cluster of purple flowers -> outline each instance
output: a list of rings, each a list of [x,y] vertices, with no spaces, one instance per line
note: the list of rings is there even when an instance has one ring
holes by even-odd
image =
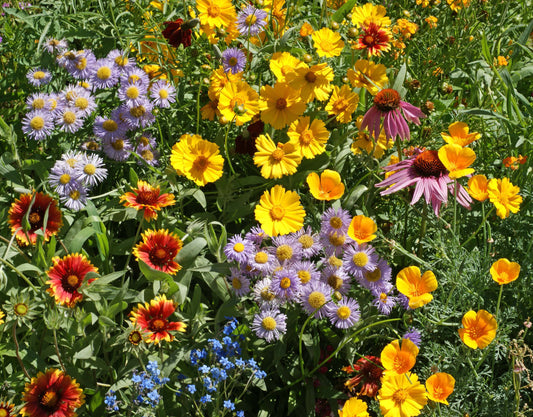
[[[318,319],[326,318],[337,328],[346,329],[355,325],[360,319],[359,305],[354,297],[369,292],[372,297],[372,304],[383,314],[389,315],[393,307],[399,303],[405,308],[406,298],[393,293],[395,287],[391,282],[391,269],[386,260],[380,256],[370,244],[359,244],[348,236],[347,232],[352,216],[343,209],[330,208],[323,213],[320,232],[316,233],[308,226],[292,234],[270,238],[258,227],[252,228],[244,237],[237,235],[230,239],[224,250],[228,260],[236,262],[238,266],[231,269],[229,280],[236,296],[242,297],[250,295],[260,308],[253,320],[252,327],[258,337],[265,339],[269,342],[277,340],[285,333],[287,316],[280,309],[296,306]]]
[[[242,338],[242,335],[235,334],[239,323],[235,318],[229,318],[228,322],[223,329],[223,335],[220,339],[210,338],[206,348],[192,350],[190,356],[191,364],[198,370],[198,375],[192,378],[182,377],[182,393],[190,397],[196,402],[196,398],[199,407],[207,407],[212,403],[216,403],[216,396],[222,396],[222,402],[225,409],[236,412],[236,416],[243,417],[245,412],[241,410],[235,411],[237,405],[228,395],[233,391],[243,376],[248,378],[248,382],[243,386],[248,387],[250,381],[258,382],[266,377],[266,373],[260,369],[254,359],[242,359],[241,354],[241,348],[238,340]]]

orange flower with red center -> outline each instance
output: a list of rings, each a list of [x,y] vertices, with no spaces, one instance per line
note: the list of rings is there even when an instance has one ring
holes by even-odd
[[[139,211],[140,210],[144,210],[144,219],[150,221],[153,219],[157,219],[158,214],[157,211],[161,210],[162,207],[170,206],[175,204],[175,199],[173,194],[165,193],[161,194],[159,186],[155,187],[140,179],[137,184],[137,188],[133,188],[131,192],[127,192],[120,197],[120,202],[123,202],[124,207],[132,207]]]
[[[62,258],[56,257],[52,259],[53,263],[52,267],[48,270],[47,274],[50,279],[46,282],[50,287],[47,291],[55,300],[57,304],[64,305],[68,307],[74,307],[76,303],[82,300],[83,296],[77,291],[83,283],[86,276],[89,272],[97,273],[98,269],[94,266],[91,263],[83,254],[68,254]],[[91,283],[94,279],[87,281]]]
[[[145,343],[153,343],[158,344],[161,340],[170,341],[174,341],[174,335],[168,332],[174,331],[185,332],[186,324],[182,322],[173,322],[168,320],[168,317],[175,312],[176,304],[171,300],[167,300],[166,295],[161,295],[150,301],[150,303],[146,302],[144,305],[140,304],[130,313],[130,320],[144,332],[149,333]]]
[[[36,230],[44,230],[44,240],[48,241],[50,237],[57,234],[62,224],[62,215],[61,211],[57,206],[57,201],[45,194],[40,192],[30,194],[21,194],[19,198],[13,202],[8,213],[8,222],[11,226],[12,233],[16,234],[17,243],[22,246],[30,245],[35,245],[37,240]],[[48,215],[46,224],[44,224],[44,219]]]
[[[368,56],[372,56],[374,55],[379,56],[384,52],[389,51],[391,47],[390,45],[391,35],[390,30],[382,27],[374,23],[370,23],[368,26],[364,27],[361,35],[357,42],[353,47],[356,49],[367,49]]]
[[[133,251],[137,261],[141,260],[149,266],[154,269],[173,275],[182,268],[174,259],[183,246],[181,239],[177,235],[166,230],[147,230],[142,235],[143,241],[136,246]]]
[[[22,416],[37,417],[77,417],[75,410],[84,404],[84,395],[77,382],[60,370],[54,369],[49,369],[45,373],[39,372],[37,377],[33,377],[29,383],[26,383],[23,398],[25,404],[21,411]]]

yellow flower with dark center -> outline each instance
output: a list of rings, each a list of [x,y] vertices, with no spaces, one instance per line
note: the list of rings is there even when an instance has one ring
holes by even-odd
[[[378,143],[374,143],[373,139],[367,129],[359,131],[357,137],[354,137],[351,149],[354,155],[360,154],[364,151],[375,158],[381,158],[386,150],[392,148],[394,145],[394,141],[386,137],[384,129],[381,129],[377,142]],[[363,115],[359,115],[356,120],[356,126],[359,130],[363,120]]]
[[[522,196],[519,195],[520,188],[512,184],[508,178],[504,178],[502,179],[491,179],[488,184],[487,189],[489,198],[496,208],[498,216],[503,219],[509,216],[510,212],[517,213],[520,209],[520,205],[522,201]]]
[[[230,0],[196,0],[196,7],[199,13],[198,17],[202,25],[206,25],[211,27],[226,28],[233,22],[236,20],[236,11]]]
[[[224,160],[220,154],[218,144],[201,139],[190,145],[183,157],[183,164],[182,168],[185,176],[200,186],[206,185],[207,183],[214,182],[222,176]]]
[[[237,83],[242,80],[242,72],[234,74],[230,71],[226,73],[223,68],[224,67],[220,67],[211,73],[208,94],[209,98],[213,101],[219,99],[220,93],[224,87],[228,84],[233,83]]]
[[[221,114],[229,120],[235,120],[235,124],[239,126],[251,120],[259,111],[259,94],[244,81],[240,81],[233,83],[231,82],[226,84],[224,88],[220,92],[220,96],[218,104],[218,108]]]
[[[352,119],[352,115],[356,110],[359,100],[359,95],[351,91],[350,87],[344,84],[341,89],[337,86],[333,86],[333,92],[329,101],[325,108],[326,112],[331,115],[336,115],[336,120],[342,123],[349,123]]]
[[[485,201],[488,197],[488,181],[485,175],[475,175],[468,180],[468,184],[467,191],[472,198],[479,201]]]
[[[306,180],[309,186],[311,194],[318,200],[331,201],[340,198],[344,193],[345,187],[341,180],[340,174],[337,172],[332,170],[326,169],[319,177],[317,173],[313,172],[308,175]]]
[[[430,293],[437,289],[438,285],[435,275],[432,271],[426,271],[422,276],[420,269],[414,265],[403,269],[398,274],[396,280],[396,284],[398,291],[409,298],[409,307],[415,309],[428,303],[434,298]]]
[[[304,116],[291,123],[286,135],[290,138],[290,143],[296,147],[302,157],[312,159],[316,156],[325,152],[325,145],[329,137],[329,133],[323,121],[319,119],[315,119],[310,124],[310,117]]]
[[[458,332],[462,341],[469,347],[473,349],[481,348],[482,349],[488,346],[496,336],[496,331],[498,327],[496,320],[493,315],[482,309],[477,312],[470,310],[464,315],[462,320],[463,328],[459,329]]]
[[[409,339],[403,339],[401,340],[395,340],[387,345],[381,352],[381,360],[382,364],[385,369],[387,374],[391,374],[402,375],[409,371],[414,367],[419,350],[417,346]]]
[[[510,283],[518,278],[520,271],[520,265],[515,262],[511,262],[505,258],[501,258],[492,264],[490,269],[490,273],[494,281],[501,285]]]
[[[183,170],[183,158],[184,154],[189,153],[192,145],[203,138],[199,135],[195,135],[185,134],[180,137],[178,142],[173,146],[170,158],[171,166],[176,170],[178,175],[186,176]]]
[[[261,120],[269,124],[276,129],[281,129],[288,125],[299,117],[306,110],[306,105],[302,100],[298,91],[283,83],[278,82],[273,87],[266,85],[261,88],[261,97],[263,100],[260,105],[261,113]]]
[[[441,135],[444,141],[449,144],[456,144],[464,147],[477,140],[481,138],[482,135],[480,133],[476,132],[469,133],[469,128],[467,124],[463,122],[455,122],[450,124],[448,128],[448,133],[441,132]]]
[[[278,82],[286,82],[286,76],[290,73],[300,68],[305,68],[308,66],[303,62],[289,53],[287,52],[277,52],[272,55],[269,64],[270,68],[274,75],[275,75]]]
[[[330,83],[334,78],[334,74],[332,68],[327,65],[327,63],[320,63],[309,68],[307,65],[298,68],[286,75],[286,81],[288,85],[299,91],[303,101],[310,102],[316,98],[317,100],[322,101],[327,100],[332,89]]]
[[[381,5],[374,6],[372,3],[368,3],[362,6],[356,6],[353,8],[351,13],[352,17],[352,23],[359,27],[368,27],[372,23],[383,27],[390,26],[391,22],[390,18],[386,16],[386,8]]]
[[[447,399],[449,395],[453,392],[455,384],[455,380],[450,374],[441,372],[431,375],[426,381],[426,387],[429,399],[433,401],[442,403],[449,406]]]
[[[382,89],[384,85],[388,83],[388,78],[386,74],[386,67],[382,64],[376,64],[372,61],[362,59],[357,61],[354,65],[354,69],[349,69],[347,72],[347,76],[351,84],[355,88],[365,88],[370,94],[375,95]]]
[[[298,149],[292,143],[281,143],[275,144],[267,133],[266,135],[260,135],[256,140],[256,146],[257,150],[254,155],[254,164],[261,168],[261,175],[265,178],[280,178],[286,175],[291,175],[295,173],[300,163],[302,158]]]
[[[340,55],[345,45],[341,38],[340,34],[337,33],[328,28],[323,28],[314,32],[312,35],[313,44],[316,50],[317,54],[321,57],[334,57]]]
[[[386,372],[382,379],[382,386],[379,392],[378,397],[381,413],[386,417],[409,417],[418,416],[427,403],[427,395],[425,387],[420,383],[416,374],[408,373],[401,375],[397,375]]]
[[[468,167],[476,160],[476,154],[472,149],[464,147],[464,148],[459,145],[453,144],[447,144],[440,148],[438,152],[438,157],[442,163],[449,172],[449,179],[456,179],[473,173],[474,169]]]
[[[288,234],[300,230],[303,226],[303,222],[305,215],[305,211],[301,205],[299,195],[293,191],[286,191],[281,185],[276,185],[269,191],[265,191],[255,209],[255,218],[260,224],[265,233],[270,236],[275,236]]]

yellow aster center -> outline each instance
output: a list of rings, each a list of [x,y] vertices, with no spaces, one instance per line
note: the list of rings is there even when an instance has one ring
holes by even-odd
[[[291,246],[287,245],[280,245],[276,250],[276,257],[281,261],[287,260],[292,258],[293,254],[293,250]]]
[[[68,102],[69,101],[73,101],[76,96],[75,92],[73,91],[68,91],[65,95],[65,96]]]
[[[276,329],[277,325],[277,324],[274,318],[269,316],[267,317],[266,317],[262,320],[261,325],[263,328],[264,329],[268,331],[272,331]]]
[[[345,306],[342,306],[337,309],[337,315],[340,319],[345,320],[350,317],[351,313],[351,309],[349,307]]]
[[[385,303],[387,302],[388,296],[387,294],[382,292],[380,295],[380,302]]]
[[[86,164],[84,168],[84,173],[88,175],[94,175],[96,171],[96,166],[93,164],[89,164],[91,163],[87,164]]]
[[[50,103],[51,110],[55,110],[57,106],[57,101],[54,99],[48,99],[48,100]]]
[[[240,279],[236,277],[232,279],[232,287],[235,289],[241,289],[242,285],[242,283]]]
[[[142,105],[140,106],[131,108],[129,111],[130,113],[133,117],[138,118],[144,115],[146,111],[146,109]]]
[[[326,300],[324,294],[318,291],[313,291],[308,297],[308,302],[311,307],[316,310],[320,308],[325,304]]]
[[[80,193],[78,190],[74,190],[69,193],[69,197],[74,200],[78,200],[81,194]]]
[[[368,263],[369,259],[366,253],[362,252],[358,252],[353,255],[352,259],[354,263],[357,267],[363,267]]]
[[[270,292],[268,288],[266,288],[261,291],[260,295],[263,300],[269,302],[267,301],[272,301],[275,297],[275,295],[271,292]]]
[[[273,159],[278,162],[282,160],[285,155],[284,151],[282,149],[278,148],[272,153],[272,159]]]
[[[235,244],[233,248],[235,252],[242,253],[245,248],[245,246],[240,242],[239,242]]]
[[[341,234],[333,233],[333,234],[329,236],[329,242],[334,246],[341,246],[345,243],[346,237],[346,236]]]
[[[396,405],[399,406],[403,404],[407,398],[408,397],[408,393],[407,390],[403,389],[398,389],[392,396],[392,398]]]
[[[147,161],[151,161],[154,159],[154,155],[150,150],[146,149],[147,150],[143,150],[140,155],[141,155],[142,158]]]
[[[71,176],[67,173],[63,174],[62,174],[59,179],[59,182],[64,185],[68,184],[70,182]]]
[[[78,276],[74,275],[69,275],[67,278],[67,283],[72,287],[74,287],[78,285],[79,280]]]
[[[42,98],[36,98],[32,103],[32,107],[35,109],[43,109],[45,105],[45,100]]]
[[[14,305],[14,310],[13,308],[14,313],[18,316],[24,316],[28,313],[29,309],[29,307],[24,303],[18,303]],[[0,417],[1,417],[1,413],[0,412]]]
[[[271,208],[270,213],[272,220],[276,220],[278,221],[283,219],[285,212],[285,210],[280,206],[276,205]]]
[[[33,73],[33,78],[39,80],[44,79],[46,75],[45,72],[41,71],[37,71]]]
[[[284,110],[287,106],[287,100],[284,98],[278,98],[276,102],[276,108],[279,110]]]
[[[286,277],[285,277],[281,279],[280,283],[280,287],[284,289],[286,289],[290,287],[291,286],[291,282],[290,278]]]
[[[126,96],[130,99],[135,99],[139,97],[140,93],[139,89],[135,86],[131,86],[126,89]]]
[[[124,141],[121,139],[117,139],[111,143],[112,148],[115,150],[119,151],[123,149],[124,147]]]
[[[106,66],[105,66],[98,69],[96,75],[99,79],[103,80],[107,80],[111,75],[112,72],[110,68]]]
[[[77,161],[77,160],[73,158],[68,158],[70,159],[66,160],[66,163],[72,168],[76,165]]]
[[[305,284],[309,282],[311,278],[311,275],[309,271],[305,270],[301,270],[297,272],[297,274],[302,284]]]
[[[257,16],[254,14],[250,14],[250,15],[246,17],[245,22],[248,26],[251,26],[257,22]]]
[[[79,61],[75,65],[78,70],[84,70],[86,68],[87,64],[87,59],[85,57],[81,57]]]
[[[339,268],[342,266],[342,260],[333,255],[329,257],[328,260],[329,265]]]
[[[133,83],[134,83],[140,80],[140,77],[139,76],[135,74],[131,74],[128,78],[128,82]]]
[[[162,99],[167,99],[169,95],[168,91],[163,89],[162,88],[159,92],[159,97]]]
[[[308,249],[312,247],[314,243],[312,236],[306,234],[304,235],[303,235],[298,238],[299,243],[301,244],[303,249]]]
[[[126,57],[118,56],[117,56],[114,61],[117,65],[121,66],[125,66],[128,62],[128,59]]]
[[[111,120],[105,120],[102,124],[103,129],[109,132],[113,132],[117,130],[118,129],[118,125],[115,121],[110,119]]]
[[[268,254],[262,251],[261,251],[257,253],[254,258],[255,262],[259,264],[263,264],[267,262],[268,260]]]
[[[209,164],[209,163],[208,159],[204,156],[203,155],[199,155],[195,160],[193,163],[193,168],[196,170],[203,172],[206,170]]]
[[[230,66],[234,66],[237,65],[238,61],[239,60],[235,57],[231,57],[228,61],[228,65]]]
[[[89,106],[89,102],[86,98],[82,97],[77,97],[75,100],[75,106],[80,109],[84,110],[85,109]]]
[[[375,268],[373,271],[367,272],[364,273],[365,279],[370,282],[374,282],[378,281],[381,277],[381,271],[379,268]]]
[[[305,76],[306,81],[310,83],[314,83],[316,81],[317,77],[315,73],[311,71],[309,71]]]
[[[314,137],[312,130],[306,129],[301,133],[300,138],[300,143],[303,145],[308,145],[313,141]]]
[[[30,127],[34,130],[39,130],[43,129],[45,122],[43,118],[39,116],[36,116],[32,118],[30,122]]]
[[[216,4],[212,4],[208,7],[207,12],[207,13],[210,17],[215,18],[219,16],[220,14],[220,10],[219,6],[215,5]]]
[[[343,225],[342,219],[338,217],[335,216],[330,219],[329,223],[332,228],[337,229],[341,228]]]
[[[336,275],[332,275],[328,277],[327,281],[328,285],[334,289],[334,290],[338,290],[342,286],[343,282],[343,280],[337,276]]]
[[[66,111],[63,115],[63,121],[67,124],[72,124],[75,122],[77,118],[75,113],[70,111]]]
[[[150,143],[148,138],[144,136],[141,136],[139,139],[139,144],[143,146],[148,146],[149,144]]]
[[[54,408],[56,405],[58,401],[58,397],[55,391],[47,390],[41,398],[40,403],[46,408],[50,410]]]

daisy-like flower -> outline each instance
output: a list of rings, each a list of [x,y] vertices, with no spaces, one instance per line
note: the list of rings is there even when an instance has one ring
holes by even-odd
[[[128,129],[127,125],[119,118],[97,116],[94,122],[93,127],[93,131],[95,135],[99,138],[104,139],[122,138]]]
[[[261,88],[260,95],[263,100],[260,105],[261,113],[261,120],[269,124],[276,129],[282,129],[291,123],[304,113],[306,106],[305,102],[301,98],[298,91],[283,83],[277,82],[273,87],[266,85]]]
[[[298,231],[303,226],[303,222],[305,215],[305,211],[301,205],[299,195],[293,191],[286,191],[281,185],[276,185],[269,191],[265,191],[254,211],[256,220],[260,223],[262,228],[268,236],[274,236],[282,235]]]
[[[89,79],[91,84],[96,89],[109,88],[117,84],[119,80],[120,71],[115,65],[114,61],[106,58],[96,60],[93,71]]]
[[[336,120],[342,123],[349,123],[352,119],[352,115],[357,108],[359,101],[359,95],[353,92],[348,85],[344,85],[340,88],[337,86],[333,86],[333,92],[324,110],[330,115],[336,116]]]
[[[398,298],[391,295],[392,291],[394,287],[391,283],[386,282],[379,286],[380,287],[373,288],[371,292],[374,297],[372,304],[377,308],[380,313],[385,315],[389,315],[398,302]]]
[[[125,72],[130,69],[136,66],[136,61],[128,56],[128,51],[124,50],[114,49],[109,52],[106,59],[112,60],[117,67],[120,71]]]
[[[252,268],[252,273],[257,272],[261,274],[265,274],[272,273],[275,268],[279,266],[279,263],[276,258],[275,255],[266,250],[261,249],[257,249],[254,253],[251,254],[247,261],[247,265]]]
[[[262,32],[267,24],[267,17],[268,15],[266,11],[262,9],[258,9],[253,6],[249,4],[238,14],[237,19],[237,27],[241,35],[246,37],[251,36],[255,36]]]
[[[299,278],[297,274],[293,271],[288,269],[280,269],[282,270],[275,271],[272,279],[271,288],[272,292],[280,299],[286,301],[296,301],[299,299],[301,287],[301,283]]]
[[[359,130],[357,136],[353,138],[353,142],[350,149],[356,155],[361,154],[364,150],[368,155],[372,155],[375,158],[380,158],[384,155],[385,151],[393,147],[394,145],[394,141],[386,137],[384,129],[381,129],[378,140],[374,141],[369,133],[367,129],[361,129],[362,119],[363,121],[363,115],[359,115],[356,120],[356,126]],[[394,155],[391,155],[391,163],[394,158],[398,158]]]
[[[360,285],[371,290],[380,291],[385,291],[385,288],[389,283],[391,279],[391,274],[392,270],[385,259],[380,258],[377,261],[375,268],[362,271],[355,275],[356,279]]]
[[[388,374],[402,375],[411,370],[416,362],[416,358],[419,352],[418,348],[411,340],[405,339],[400,340],[395,340],[388,344],[381,352],[381,361],[384,368]]]
[[[140,127],[145,128],[151,125],[155,121],[155,117],[152,112],[153,108],[153,105],[147,98],[143,97],[139,102],[137,106],[130,107],[126,104],[120,105],[120,110],[123,115],[124,121],[128,126],[130,130],[132,130]]]
[[[147,333],[146,343],[153,343],[157,345],[163,340],[169,342],[173,341],[175,336],[169,332],[175,331],[185,332],[186,324],[182,322],[169,321],[168,318],[176,311],[176,303],[172,300],[167,300],[166,295],[161,295],[143,305],[139,304],[130,313],[129,317],[133,324],[141,329],[145,333]]]
[[[517,279],[519,275],[520,271],[520,265],[515,262],[510,262],[507,258],[503,258],[496,260],[492,265],[490,269],[490,273],[494,281],[500,285],[507,284]]]
[[[378,397],[381,413],[385,416],[389,417],[393,416],[410,417],[417,416],[427,403],[427,395],[425,387],[420,383],[416,374],[409,373],[402,375],[396,375],[392,373],[386,373],[383,377],[382,382],[382,386],[379,392]]]
[[[438,157],[442,163],[449,172],[448,175],[450,179],[456,179],[473,173],[474,169],[468,167],[476,160],[476,154],[471,148],[464,148],[456,144],[449,144],[440,148],[438,152]]]
[[[74,173],[78,180],[89,187],[95,186],[102,182],[107,176],[107,170],[104,166],[103,159],[95,154],[89,154],[83,153],[79,163],[74,168]]]
[[[244,296],[250,292],[250,280],[242,271],[237,268],[231,268],[231,276],[229,277],[229,281],[234,292],[237,297],[241,297]]]
[[[249,121],[257,114],[259,113],[259,96],[257,92],[244,81],[238,81],[236,82],[229,82],[223,87],[219,94],[218,109],[222,115],[228,120],[232,121],[235,120],[235,125],[240,126]]]
[[[405,295],[409,298],[409,308],[414,309],[420,307],[430,302],[434,297],[429,293],[436,290],[438,285],[435,275],[432,271],[427,271],[422,275],[419,268],[415,266],[411,266],[403,269],[398,273],[396,280],[396,286],[399,292]]]
[[[31,138],[35,140],[42,140],[51,135],[54,128],[54,122],[52,117],[49,112],[41,110],[35,110],[31,111],[25,115],[22,121],[22,130],[24,134]]]
[[[369,245],[360,245],[356,243],[354,245],[350,245],[345,251],[343,257],[343,269],[354,276],[362,276],[363,273],[372,271],[377,267],[378,255],[373,247]]]
[[[389,29],[383,27],[375,23],[371,22],[369,25],[362,28],[362,32],[356,44],[355,43],[352,47],[356,49],[367,49],[368,56],[379,56],[384,52],[391,50],[391,43],[392,35]]]
[[[381,5],[373,5],[372,3],[368,3],[362,6],[354,6],[351,12],[352,17],[351,19],[353,24],[359,27],[368,27],[372,23],[376,24],[380,26],[390,26],[391,22],[390,18],[386,16],[386,8]]]
[[[294,234],[294,237],[301,246],[302,253],[302,257],[308,259],[312,257],[320,252],[321,246],[319,242],[318,234],[314,233],[313,232],[312,228],[308,226],[307,228],[302,228]]]
[[[150,81],[150,79],[148,74],[140,68],[136,66],[131,67],[127,69],[128,70],[120,75],[120,85],[126,84],[130,84],[142,85],[148,88]]]
[[[355,397],[351,397],[344,404],[342,408],[338,410],[339,417],[369,417],[367,410],[368,408],[367,403],[360,399]]]
[[[323,250],[326,255],[331,256],[329,255],[341,256],[345,250],[352,241],[350,237],[346,233],[342,233],[332,232],[334,233],[326,234],[322,233],[320,236],[320,240],[323,246]]]
[[[258,337],[264,339],[268,342],[279,340],[286,331],[286,324],[287,316],[274,307],[262,309],[259,313],[256,314],[252,323],[251,327]]]
[[[12,233],[16,234],[17,241],[21,246],[30,245],[35,245],[37,240],[36,230],[43,230],[44,234],[44,242],[48,241],[50,237],[56,235],[62,225],[62,214],[57,205],[57,201],[46,194],[39,192],[29,194],[21,194],[19,198],[14,201],[11,206],[8,213],[8,223],[10,224]],[[47,223],[44,225],[44,219],[47,214]]]
[[[111,159],[118,161],[124,161],[128,159],[133,148],[129,140],[124,137],[113,137],[115,138],[104,139],[103,144],[103,149],[105,154]]]
[[[375,95],[381,90],[384,85],[388,83],[388,78],[386,74],[386,67],[382,64],[376,64],[372,61],[362,59],[357,61],[354,65],[354,69],[348,69],[347,76],[352,86],[356,88],[365,88],[370,94]]]
[[[272,237],[272,242],[273,246],[267,249],[274,254],[281,265],[287,266],[292,264],[301,260],[302,252],[301,247],[297,244],[293,233],[288,235]]]
[[[519,195],[520,189],[519,187],[512,184],[508,178],[504,178],[502,179],[491,179],[488,184],[487,187],[488,196],[491,202],[496,208],[497,215],[502,219],[508,217],[510,213],[517,213],[520,209],[520,205],[522,201],[522,196]]]
[[[254,294],[254,299],[262,308],[262,309],[275,306],[279,304],[280,300],[276,298],[274,293],[271,288],[272,282],[271,278],[264,278],[254,284],[253,290]]]
[[[315,98],[320,101],[324,101],[328,99],[330,93],[333,87],[330,84],[334,77],[333,69],[326,64],[328,63],[319,63],[309,68],[307,65],[298,68],[286,74],[286,81],[288,85],[295,89],[300,91],[302,99],[308,102],[312,102]]]
[[[450,374],[442,372],[438,372],[430,376],[426,381],[426,387],[428,394],[428,398],[433,401],[449,405],[447,399],[449,395],[453,392],[455,384],[455,380]]]
[[[169,108],[171,103],[175,102],[175,88],[166,80],[157,80],[150,88],[150,96],[152,99],[155,106],[162,108]]]
[[[226,28],[236,20],[236,11],[230,0],[198,0],[196,3],[196,7],[199,13],[198,17],[200,20],[201,25],[206,25],[211,27]]]
[[[448,196],[448,192],[457,197],[457,201],[465,208],[470,208],[471,199],[466,191],[460,184],[456,184],[458,192],[454,192],[453,184],[448,175],[448,172],[438,157],[438,152],[433,150],[424,150],[424,151],[417,149],[410,158],[384,168],[387,172],[392,171],[396,171],[383,181],[375,185],[378,187],[389,187],[379,193],[382,195],[387,195],[414,184],[416,185],[411,202],[412,206],[424,195],[427,204],[431,203],[436,216],[438,216],[442,203],[447,203]]]
[[[181,164],[176,163],[176,158],[171,160],[172,166],[177,170],[181,170],[182,174],[199,186],[203,186],[210,182],[214,182],[222,176],[224,160],[220,153],[219,148],[217,144],[200,138],[200,139],[192,141],[184,141],[183,152],[181,156]],[[175,155],[180,147],[178,142],[172,149],[172,155]]]
[[[269,63],[269,67],[276,77],[277,81],[281,83],[286,83],[286,76],[290,73],[295,71],[300,68],[305,68],[308,66],[303,62],[295,57],[288,52],[277,52],[272,55]]]
[[[56,257],[52,259],[53,265],[47,272],[49,279],[46,283],[51,286],[47,291],[55,300],[57,304],[66,306],[71,308],[81,301],[83,297],[78,291],[84,282],[86,275],[90,272],[98,273],[98,269],[94,266],[91,263],[84,255],[76,253],[67,255],[62,258]]]
[[[137,184],[137,188],[132,188],[132,191],[124,194],[120,197],[120,202],[126,207],[132,207],[138,210],[143,210],[143,216],[146,221],[150,221],[153,219],[157,219],[158,213],[163,207],[171,206],[175,204],[175,199],[173,194],[169,193],[161,193],[159,186],[153,186],[146,182],[141,180],[139,180]]]
[[[359,306],[356,300],[344,296],[336,303],[329,303],[326,307],[326,314],[330,321],[336,328],[347,329],[354,326],[360,320],[360,311]]]
[[[329,133],[323,121],[319,119],[315,119],[311,122],[309,116],[305,116],[299,118],[290,124],[287,135],[290,139],[289,143],[294,145],[302,157],[312,159],[316,156],[325,152],[325,146],[329,138]]]
[[[321,232],[328,235],[333,233],[342,234],[346,234],[352,218],[349,213],[345,210],[341,208],[335,208],[331,207],[324,212],[321,218]]]
[[[75,78],[81,80],[89,78],[93,72],[95,68],[97,60],[93,52],[89,50],[83,51],[73,51],[65,53],[64,68]],[[62,65],[60,60],[59,65]]]
[[[376,238],[377,225],[372,219],[363,215],[357,215],[352,218],[347,231],[348,235],[359,244],[361,244],[369,242]]]
[[[72,104],[75,109],[81,113],[82,117],[86,117],[90,116],[97,107],[96,101],[89,91],[85,90],[78,93],[73,99]]]
[[[321,271],[321,275],[320,280],[325,283],[332,288],[335,293],[339,293],[344,295],[347,294],[351,287],[349,278],[343,270],[331,265],[329,265]]]
[[[67,194],[60,196],[60,201],[68,208],[74,211],[79,211],[85,208],[87,200],[87,190],[85,186],[78,181],[73,183],[73,187],[69,190]]]
[[[345,45],[341,38],[340,34],[337,33],[328,28],[324,28],[313,32],[311,36],[318,56],[323,57],[334,57],[340,55]]]
[[[379,357],[368,355],[362,357],[354,364],[343,368],[343,370],[349,374],[355,373],[356,375],[346,381],[344,385],[352,392],[357,394],[357,395],[375,398],[381,385],[381,380],[383,373],[381,361]]]
[[[255,248],[252,242],[245,239],[238,235],[234,235],[228,242],[224,249],[224,253],[229,261],[234,261],[242,264],[247,262],[252,255]]]
[[[410,132],[407,121],[420,125],[420,118],[425,118],[426,116],[420,109],[402,100],[398,92],[393,89],[384,89],[375,95],[373,100],[374,104],[365,114],[361,125],[361,129],[368,128],[376,141],[379,137],[381,120],[383,117],[383,127],[385,131],[386,137],[394,139],[398,136],[403,139],[410,139]]]
[[[192,31],[189,25],[185,27],[183,19],[179,18],[174,21],[164,21],[165,28],[161,33],[171,46],[178,48],[181,44],[185,48],[190,46],[192,43]]]
[[[7,402],[0,402],[0,416],[7,417],[14,417],[16,414],[14,410],[14,404],[11,404]]]
[[[67,49],[68,49],[68,44],[66,40],[62,39],[49,38],[43,43],[43,48],[51,54],[56,55],[57,55]]]
[[[307,176],[306,181],[309,186],[311,193],[315,199],[329,201],[339,199],[344,193],[345,187],[341,180],[340,174],[338,172],[326,169],[318,176],[317,172],[312,172]]]
[[[458,332],[462,341],[469,347],[473,349],[481,348],[482,349],[488,346],[495,337],[498,326],[497,322],[493,315],[482,309],[476,312],[472,310],[468,311],[463,317],[462,320],[463,328],[459,329]]]
[[[63,196],[68,194],[71,190],[76,189],[79,182],[78,177],[73,168],[72,168],[67,164],[60,160],[61,161],[57,161],[51,169],[48,179],[50,186],[54,187],[55,191],[59,194]]]
[[[466,123],[462,122],[455,122],[450,124],[448,128],[448,133],[440,133],[445,142],[449,144],[455,144],[464,147],[477,140],[481,138],[482,135],[480,133],[476,132],[469,133],[469,127]]]
[[[146,102],[146,95],[148,91],[148,85],[144,83],[138,82],[131,83],[122,83],[117,93],[118,98],[129,108],[140,106]]]
[[[240,49],[236,48],[227,48],[222,54],[222,61],[223,67],[225,72],[230,72],[234,74],[241,72],[245,69],[246,65],[246,57],[244,53]]]
[[[66,107],[57,113],[55,121],[61,131],[72,133],[74,133],[80,129],[83,125],[85,119],[82,112],[77,109],[73,107]]]
[[[280,178],[286,175],[291,175],[295,173],[302,159],[300,152],[291,142],[275,144],[268,134],[258,136],[256,140],[256,146],[257,150],[254,155],[254,164],[261,168],[261,175],[265,178]]]
[[[314,262],[302,260],[291,264],[291,268],[295,271],[298,276],[303,287],[307,286],[311,283],[320,280],[320,274],[318,271]]]
[[[142,261],[152,268],[174,276],[182,267],[174,259],[183,246],[181,239],[175,234],[164,229],[162,230],[146,230],[142,235],[142,242],[136,245],[132,252],[137,261]]]
[[[49,71],[39,68],[35,68],[31,70],[30,70],[26,76],[29,82],[33,85],[37,87],[48,84],[50,81],[52,77]]]
[[[47,99],[48,95],[41,93],[35,93],[30,95],[26,99],[26,106],[28,110],[50,110],[50,103]]]
[[[85,397],[82,390],[76,380],[67,375],[62,371],[55,369],[49,369],[44,373],[40,372],[27,383],[22,398],[24,405],[20,412],[22,416],[31,417],[77,417],[75,410],[83,405],[85,401]]]
[[[310,281],[308,285],[303,286],[300,296],[300,300],[302,307],[309,315],[313,314],[315,318],[319,319],[325,317],[327,308],[330,304],[332,290],[330,286],[320,281]]]

